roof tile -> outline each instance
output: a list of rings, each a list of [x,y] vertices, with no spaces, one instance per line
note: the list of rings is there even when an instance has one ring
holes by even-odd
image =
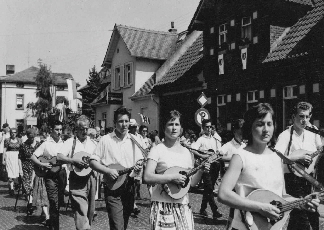
[[[324,3],[317,2],[317,6],[307,13],[304,17],[300,18],[296,24],[292,26],[288,33],[283,37],[281,42],[278,43],[277,47],[273,49],[271,53],[269,53],[263,62],[264,63],[283,59],[287,58],[289,54],[298,43],[314,28],[314,26],[318,24],[321,19],[322,21],[324,14]]]

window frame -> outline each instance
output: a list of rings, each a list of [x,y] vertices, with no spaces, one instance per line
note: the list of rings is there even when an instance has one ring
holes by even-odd
[[[253,90],[249,91],[248,90],[246,97],[247,104],[248,103],[255,103],[259,101],[256,99],[256,93],[259,91],[257,90]],[[249,93],[251,93],[252,91],[253,94],[252,100],[249,100]]]
[[[226,95],[224,94],[220,95],[217,95],[217,106],[225,106],[226,104],[225,99]],[[222,98],[222,102],[220,104],[219,101],[220,96]]]
[[[16,110],[24,110],[24,94],[16,94]],[[18,100],[18,97],[21,97],[22,99],[22,107],[20,108],[18,108],[18,102],[17,104]]]
[[[298,88],[297,85],[291,85],[283,87],[283,99],[294,99],[298,97],[297,92]],[[292,92],[292,95],[288,95],[289,90],[288,92],[289,87],[291,89],[293,90],[289,92]],[[295,91],[296,93],[295,97],[294,95],[294,90],[297,90]],[[286,96],[285,89],[287,89],[287,94]]]
[[[121,87],[120,88],[121,82],[121,66],[115,66],[114,71],[114,88],[115,90],[119,90]],[[117,80],[117,75],[116,75],[117,73],[117,69],[119,69],[118,75],[119,74],[118,78]]]
[[[226,23],[219,25],[218,29],[219,28],[218,32],[219,30],[219,46],[223,45],[222,44],[227,42],[227,34],[228,30],[227,27],[227,23]],[[224,40],[225,41],[221,42],[221,37],[224,36]],[[222,31],[221,32],[221,27],[224,26],[224,30]]]
[[[133,63],[131,62],[127,62],[129,63],[125,63],[124,66],[124,87],[128,87],[132,85],[133,85]],[[130,67],[129,72],[127,72],[126,73],[128,65]],[[130,78],[129,79],[127,74],[129,73],[130,74]]]
[[[241,24],[241,39],[243,39],[248,38],[251,42],[252,40],[252,20],[251,16],[247,17],[242,17]],[[248,29],[250,26],[250,37],[246,36],[247,27]],[[244,19],[249,19],[249,23],[244,23]]]

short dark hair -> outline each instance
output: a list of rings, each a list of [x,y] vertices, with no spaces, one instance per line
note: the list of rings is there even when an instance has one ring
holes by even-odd
[[[236,119],[238,120],[234,120],[232,124],[232,131],[241,129],[242,128],[244,123],[244,119]]]
[[[9,127],[9,124],[8,123],[4,123],[2,126],[3,129]]]
[[[312,113],[313,106],[310,103],[306,102],[298,102],[292,109],[292,113],[290,114],[295,115],[296,115],[298,110],[298,109],[303,110],[309,110],[310,112],[310,116]]]
[[[145,127],[147,129],[149,128],[145,125],[141,125],[139,128],[139,132],[143,132],[142,131]]]
[[[53,127],[60,125],[63,127],[63,123],[62,122],[58,120],[53,120],[55,121],[51,122],[51,128],[55,128]]]
[[[212,123],[211,120],[212,119],[203,119],[202,121],[202,125],[203,127],[208,123]]]
[[[180,112],[176,110],[171,110],[173,111],[170,111],[168,115],[164,117],[163,126],[164,131],[166,127],[166,124],[170,121],[172,121],[176,119],[177,117],[179,120],[181,126],[181,114]],[[157,134],[158,134],[158,131],[157,130],[153,131]]]
[[[243,139],[247,140],[249,145],[251,145],[253,141],[252,132],[252,126],[255,120],[257,119],[264,118],[269,112],[272,116],[274,128],[275,128],[275,120],[274,113],[273,109],[270,104],[266,103],[259,103],[248,110],[244,115],[244,123],[242,129]],[[274,137],[275,138],[273,134],[271,141]],[[275,134],[275,129],[274,131]]]
[[[127,115],[129,119],[131,118],[131,114],[127,108],[123,106],[119,107],[114,113],[114,121],[116,124],[119,115]]]

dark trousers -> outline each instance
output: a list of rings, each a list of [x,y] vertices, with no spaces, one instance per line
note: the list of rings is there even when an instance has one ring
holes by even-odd
[[[207,207],[208,202],[210,206],[213,213],[215,213],[216,212],[218,208],[215,201],[213,192],[215,183],[218,177],[219,172],[220,170],[220,166],[218,162],[215,162],[211,164],[209,173],[203,173],[203,181],[204,183],[203,188],[204,188],[202,201],[201,206],[201,211],[205,210]]]
[[[133,210],[135,189],[134,188],[134,180],[130,177],[128,181],[124,185],[116,190],[112,191],[105,187],[104,188],[105,197],[106,205],[107,210],[109,219],[110,230],[126,230],[127,228],[129,218]]]
[[[311,230],[310,225],[311,226],[313,230],[319,230],[319,216],[318,212],[312,213],[314,212],[309,212],[305,210],[300,210],[294,209],[290,214],[290,218],[287,230]],[[312,186],[311,185],[306,179],[299,177],[298,177],[291,173],[286,173],[285,176],[285,180],[286,190],[287,194],[297,198],[302,198],[311,193]]]
[[[45,185],[47,192],[50,208],[49,206],[50,224],[50,229],[55,230],[59,230],[59,209],[62,201],[64,201],[64,190],[66,186],[67,180],[67,178],[65,169],[61,169],[60,171],[54,174],[55,173],[48,173],[45,177]]]

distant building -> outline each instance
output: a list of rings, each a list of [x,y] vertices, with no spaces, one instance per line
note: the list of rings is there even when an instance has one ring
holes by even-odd
[[[113,119],[114,112],[118,107],[122,105],[130,109],[133,118],[141,125],[142,123],[140,114],[142,114],[150,119],[149,130],[154,130],[159,128],[159,98],[152,95],[144,95],[140,97],[132,97],[154,74],[175,50],[177,38],[176,30],[173,28],[168,32],[155,31],[120,25],[115,25],[102,66],[106,70],[110,69],[111,73],[109,81],[110,83],[94,101],[92,105],[95,109],[95,116],[96,126],[107,127],[114,126]]]
[[[39,70],[39,68],[33,66],[29,68],[20,72],[15,73],[11,75],[0,77],[0,99],[1,107],[0,113],[1,125],[7,122],[10,127],[15,127],[21,130],[28,127],[32,126],[37,125],[37,120],[35,117],[31,117],[28,113],[26,107],[29,102],[37,102],[36,91],[36,84],[35,80]],[[68,98],[68,92],[67,79],[73,79],[72,74],[62,73],[52,73],[53,80],[56,87],[56,97],[58,98],[63,97]],[[81,102],[79,102],[79,106],[81,106]]]

